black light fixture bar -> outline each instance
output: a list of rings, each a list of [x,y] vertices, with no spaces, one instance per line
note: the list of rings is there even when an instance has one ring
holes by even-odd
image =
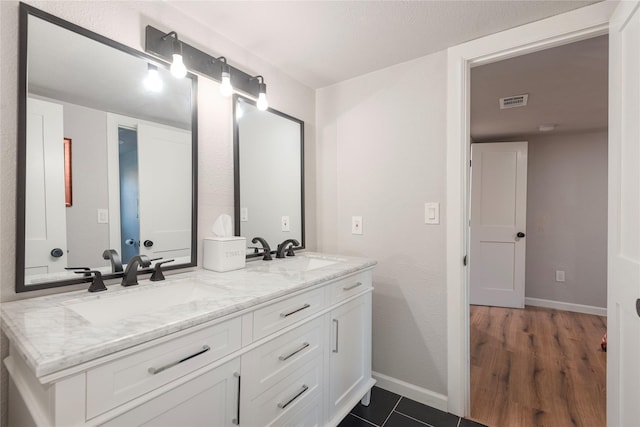
[[[260,82],[251,75],[226,63],[219,58],[210,55],[181,41],[183,61],[188,70],[211,78],[218,82],[221,82],[221,75],[225,64],[230,72],[230,77],[231,83],[234,89],[240,91],[257,98],[260,90]],[[172,62],[172,56],[174,52],[174,43],[175,39],[172,37],[164,37],[170,33],[161,31],[149,25],[147,25],[145,33],[145,51],[170,63]]]

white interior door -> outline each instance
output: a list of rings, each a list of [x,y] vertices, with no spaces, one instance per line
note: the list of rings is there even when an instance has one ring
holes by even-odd
[[[610,85],[609,162],[608,291],[608,344],[607,367],[607,425],[612,426],[640,426],[640,406],[638,402],[638,386],[640,382],[640,309],[638,305],[640,294],[640,15],[637,2],[621,2],[611,20],[610,33]]]
[[[139,205],[140,229],[140,253],[155,258],[162,257],[166,259],[173,258],[182,262],[189,260],[191,253],[191,214],[192,210],[191,133],[187,131],[141,123],[138,127]]]
[[[469,267],[470,271],[470,304],[524,308],[525,248],[527,169],[527,142],[510,142],[508,143],[488,143],[472,144],[470,247]]]
[[[36,99],[28,98],[27,103],[27,110],[26,191],[25,242],[25,275],[45,274],[64,271],[67,266],[66,220],[65,201],[63,125],[63,109],[61,105]]]

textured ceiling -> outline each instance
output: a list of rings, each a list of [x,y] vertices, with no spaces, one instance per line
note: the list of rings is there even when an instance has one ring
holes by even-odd
[[[471,135],[474,141],[484,141],[539,133],[538,126],[549,124],[557,126],[554,132],[573,132],[606,129],[608,124],[608,35],[590,39],[473,68],[471,72]],[[529,93],[528,106],[499,110],[499,98]]]
[[[402,62],[417,58],[473,39],[538,20],[591,4],[597,1],[552,0],[490,1],[479,0],[467,1],[193,1],[169,0],[167,2],[191,18],[204,24],[219,34],[272,64],[302,83],[312,88],[320,88]]]

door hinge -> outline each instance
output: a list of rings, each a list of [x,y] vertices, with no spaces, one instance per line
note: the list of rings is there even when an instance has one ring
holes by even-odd
[[[466,254],[463,258],[463,265],[466,266],[467,266],[467,256]]]

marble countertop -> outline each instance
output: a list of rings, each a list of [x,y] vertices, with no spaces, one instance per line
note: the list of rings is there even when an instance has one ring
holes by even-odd
[[[141,281],[138,286],[124,288],[118,284],[109,286],[106,292],[92,293],[77,291],[4,303],[1,308],[2,329],[37,377],[43,376],[227,315],[234,313],[291,293],[374,266],[376,262],[370,259],[303,252],[296,256],[270,261],[250,261],[244,269],[221,273],[201,269],[169,276],[162,282]],[[181,285],[190,292],[198,292],[181,300],[143,310],[118,303],[118,314],[102,319],[95,317],[89,322],[77,307],[85,306],[89,311],[93,305],[109,304],[108,299],[126,297],[120,301],[150,301],[147,296]],[[319,260],[336,261],[330,264]]]

